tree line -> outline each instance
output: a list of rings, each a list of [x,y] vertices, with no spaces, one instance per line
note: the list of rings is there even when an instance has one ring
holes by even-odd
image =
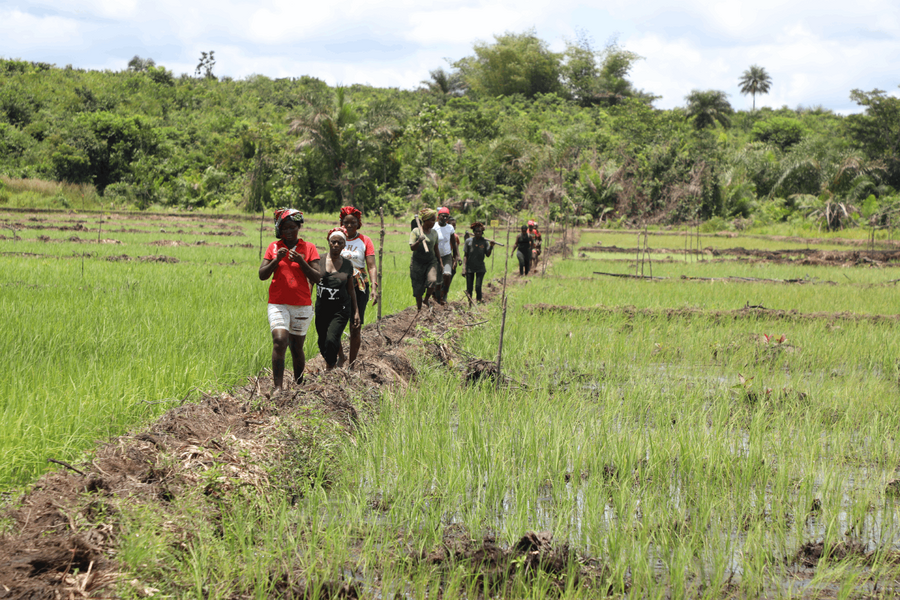
[[[570,218],[580,222],[669,223],[700,219],[772,221],[819,218],[830,228],[855,220],[889,223],[900,198],[900,101],[881,90],[848,92],[865,112],[844,117],[822,108],[755,108],[756,95],[767,93],[774,84],[763,67],[754,64],[738,78],[742,93],[753,95],[753,111],[734,111],[723,91],[694,89],[681,107],[664,111],[653,107],[653,94],[636,88],[629,79],[631,68],[641,57],[612,42],[597,50],[584,34],[556,54],[531,31],[497,35],[492,42],[475,43],[472,54],[433,71],[418,90],[383,89],[357,85],[333,88],[312,77],[274,79],[258,74],[239,80],[214,76],[214,51],[203,55],[194,76],[176,76],[150,59],[135,57],[120,71],[92,71],[0,58],[0,174],[93,184],[108,202],[138,206],[242,206],[249,211],[288,204],[307,210],[332,210],[347,203],[401,214],[422,205],[454,205],[480,219],[523,210],[548,218]]]

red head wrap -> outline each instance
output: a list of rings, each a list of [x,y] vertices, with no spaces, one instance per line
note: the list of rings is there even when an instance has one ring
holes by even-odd
[[[341,208],[340,213],[340,220],[342,224],[343,218],[348,215],[352,215],[356,217],[359,223],[358,228],[362,227],[361,211],[353,206],[346,206]]]
[[[281,224],[284,219],[289,219],[295,222],[300,226],[304,223],[303,212],[292,208],[283,208],[275,210],[275,237],[279,239],[281,238]]]

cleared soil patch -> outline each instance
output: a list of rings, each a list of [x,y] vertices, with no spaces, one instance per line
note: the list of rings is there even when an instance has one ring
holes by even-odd
[[[604,306],[580,307],[545,304],[524,305],[524,309],[534,314],[555,313],[595,314],[599,316],[614,315],[640,316],[691,319],[692,318],[712,318],[716,320],[768,319],[790,321],[845,321],[879,323],[900,323],[900,315],[870,315],[847,312],[826,312],[804,313],[793,310],[789,311],[768,309],[762,306],[748,306],[737,310],[725,311],[690,308],[639,309],[633,306]]]
[[[754,259],[754,262],[766,262],[778,264],[837,266],[862,266],[885,267],[900,266],[900,251],[876,251],[858,250],[844,251],[801,249],[781,250],[774,251],[739,248],[706,248],[700,251],[694,250],[658,248],[641,249],[637,248],[625,248],[614,246],[585,246],[579,248],[579,252],[585,252],[630,254],[636,256],[646,252],[653,254],[682,255],[699,255],[717,257],[725,256]]]
[[[730,239],[739,238],[766,240],[776,242],[783,242],[803,244],[826,244],[843,245],[859,247],[871,244],[868,240],[852,238],[824,238],[776,235],[751,234],[728,231],[698,234],[694,231],[652,230],[647,231],[640,229],[611,230],[606,229],[587,228],[580,231],[588,233],[629,234],[636,236],[646,234],[652,237],[659,236],[714,238],[720,238]],[[900,247],[900,240],[890,239],[878,239],[875,244],[882,246],[893,247]]]

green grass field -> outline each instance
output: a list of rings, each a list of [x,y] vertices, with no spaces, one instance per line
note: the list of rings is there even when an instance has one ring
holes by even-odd
[[[899,584],[900,514],[894,490],[900,461],[898,391],[900,384],[900,322],[891,318],[897,311],[893,269],[680,260],[654,265],[655,281],[594,276],[594,272],[634,273],[635,265],[613,255],[577,256],[510,287],[503,359],[506,385],[464,384],[461,369],[467,356],[495,359],[500,329],[499,302],[476,308],[473,320],[488,322],[462,331],[451,369],[422,357],[415,384],[382,396],[378,415],[352,442],[337,446],[339,481],[314,484],[293,507],[276,499],[225,499],[214,520],[198,520],[188,548],[176,542],[164,516],[135,511],[120,542],[120,558],[132,574],[176,597],[271,596],[274,574],[287,573],[304,581],[354,581],[373,595],[476,597],[868,597],[892,593]],[[174,405],[193,389],[224,389],[268,365],[270,342],[264,314],[266,284],[258,281],[259,223],[235,221],[206,224],[204,230],[241,231],[237,236],[199,236],[196,224],[170,228],[141,216],[108,228],[121,245],[0,240],[4,316],[2,354],[8,362],[2,382],[2,475],[7,486],[30,480],[45,468],[46,457],[65,459]],[[411,558],[436,547],[450,529],[508,547],[527,532],[545,530],[574,551],[559,577],[532,574],[513,564],[510,587],[491,591],[480,565],[460,560],[441,567]],[[388,232],[385,265],[386,313],[409,306],[407,228],[401,221]],[[688,281],[680,276],[808,279],[804,284]],[[104,260],[124,253],[133,256],[168,255],[179,263]],[[597,565],[597,579],[589,585],[575,576],[585,564]],[[614,239],[615,233],[590,232],[578,244]],[[822,555],[811,568],[802,558],[817,547]],[[311,220],[306,231],[326,231],[326,221]],[[154,246],[157,240],[182,240],[188,246]],[[505,258],[498,252],[492,276],[499,275]],[[785,312],[744,311],[747,304]],[[722,238],[736,246],[750,247],[743,238]],[[415,344],[435,342],[424,331]],[[97,235],[92,223],[79,237]],[[767,249],[787,247],[770,239]],[[316,353],[312,334],[306,354]],[[67,239],[73,232],[46,232]]]
[[[27,482],[48,468],[46,459],[69,460],[100,441],[156,416],[198,391],[225,390],[270,365],[271,339],[265,312],[269,282],[260,282],[257,273],[260,262],[260,221],[235,217],[85,214],[1,213],[0,227],[19,227],[0,231],[0,302],[4,318],[0,328],[0,352],[3,374],[0,384],[0,489]],[[407,227],[389,224],[383,269],[383,314],[391,314],[412,304],[408,280]],[[311,215],[301,236],[315,243],[324,255],[324,235],[331,226],[326,216]],[[312,327],[305,343],[307,358],[318,355],[315,331]],[[274,240],[271,222],[267,219],[262,230],[264,246]],[[378,240],[378,229],[368,222],[362,231]],[[378,308],[370,306],[367,319],[374,320]]]

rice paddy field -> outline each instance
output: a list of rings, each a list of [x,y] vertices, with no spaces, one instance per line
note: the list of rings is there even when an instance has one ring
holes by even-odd
[[[95,442],[121,432],[205,391],[226,389],[270,365],[271,337],[265,312],[269,282],[257,279],[262,250],[274,239],[272,222],[245,217],[108,213],[0,212],[0,359],[3,371],[0,390],[0,490],[30,481],[48,468],[47,459],[70,460]],[[388,254],[384,262],[384,314],[409,306],[407,254],[400,254],[407,242],[408,228],[393,227],[386,239]],[[312,216],[300,236],[315,243],[324,255],[326,233],[333,225],[326,215]],[[318,355],[315,330],[311,327],[306,344],[307,357]],[[377,237],[377,229],[367,222],[361,232]]]
[[[892,598],[900,588],[900,404],[900,327],[896,301],[899,257],[885,239],[869,249],[865,234],[812,237],[770,234],[701,236],[589,230],[568,242],[569,251],[525,279],[510,275],[504,325],[496,282],[491,302],[471,308],[462,299],[460,277],[454,284],[455,309],[434,308],[435,319],[465,317],[467,325],[437,331],[419,325],[407,341],[418,371],[412,384],[384,389],[372,416],[354,436],[338,438],[304,493],[288,498],[237,497],[221,501],[214,521],[192,520],[192,536],[180,539],[167,516],[143,509],[128,513],[116,555],[124,573],[118,595],[171,597],[620,598]],[[3,377],[0,381],[0,480],[8,489],[35,479],[50,457],[71,461],[93,443],[151,419],[200,390],[226,389],[267,366],[271,347],[264,311],[267,283],[257,281],[260,223],[222,218],[4,214],[0,218],[16,231],[0,240]],[[402,219],[388,228],[384,263],[385,315],[410,306],[405,225]],[[501,373],[476,380],[466,366],[476,359],[495,361],[503,327]],[[310,219],[306,229],[324,233],[330,226],[325,217]],[[499,248],[490,277],[502,274],[505,257]],[[544,232],[546,248],[558,242],[559,232]],[[307,340],[307,356],[315,355],[314,331]],[[363,231],[377,240],[377,227],[366,222]]]

